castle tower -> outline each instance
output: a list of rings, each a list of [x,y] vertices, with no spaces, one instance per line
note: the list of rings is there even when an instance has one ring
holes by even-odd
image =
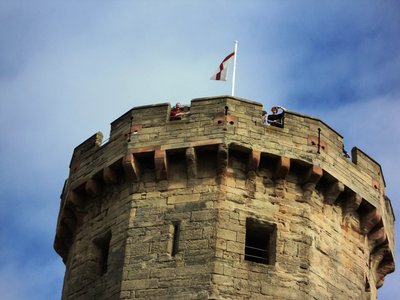
[[[103,142],[101,133],[97,133],[75,148],[70,165],[70,173],[63,190],[54,246],[66,265],[62,299],[342,299],[374,299],[387,274],[394,271],[394,216],[389,198],[385,194],[385,182],[380,165],[358,148],[352,148],[350,159],[344,155],[342,136],[321,120],[289,111],[284,113],[282,126],[270,126],[261,123],[262,104],[235,97],[222,97],[194,99],[179,120],[170,120],[171,107],[169,103],[135,107],[111,123],[110,140]]]

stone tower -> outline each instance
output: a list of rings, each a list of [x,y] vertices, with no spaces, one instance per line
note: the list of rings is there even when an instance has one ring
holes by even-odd
[[[261,122],[262,104],[235,97],[223,96],[210,98],[193,99],[180,118],[170,119],[171,107],[169,103],[135,107],[111,123],[110,139],[103,143],[101,133],[97,133],[75,148],[70,165],[70,173],[63,189],[54,246],[66,265],[62,299],[327,299],[374,299],[387,274],[394,271],[394,217],[390,200],[385,194],[385,182],[380,165],[358,148],[352,148],[350,160],[343,148],[342,136],[319,119],[289,111],[283,113],[281,126],[269,126]]]

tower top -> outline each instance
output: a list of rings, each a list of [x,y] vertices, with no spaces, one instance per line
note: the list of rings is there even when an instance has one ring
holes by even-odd
[[[252,255],[245,251],[257,244],[257,233],[266,229],[269,237],[268,243],[270,256],[252,261],[274,266],[268,272],[279,278],[291,272],[300,279],[304,277],[303,270],[310,280],[323,280],[335,289],[333,280],[340,282],[337,288],[343,290],[347,283],[341,270],[353,269],[354,289],[376,295],[376,288],[382,286],[385,275],[394,271],[394,217],[390,200],[385,194],[385,182],[380,164],[356,147],[351,150],[351,158],[344,149],[343,137],[327,124],[317,118],[286,110],[266,118],[262,104],[237,97],[221,96],[193,99],[190,104],[173,106],[169,103],[134,107],[111,123],[110,139],[103,143],[103,133],[96,133],[74,149],[70,165],[70,173],[63,190],[54,246],[67,265],[67,272],[74,278],[74,270],[79,249],[90,249],[90,241],[104,249],[123,252],[124,262],[114,266],[125,277],[120,279],[123,284],[120,292],[145,290],[150,293],[150,283],[160,285],[154,295],[165,296],[163,285],[167,275],[151,275],[144,270],[138,272],[147,278],[148,288],[132,277],[129,265],[138,254],[130,246],[133,241],[146,249],[140,259],[153,272],[165,268],[166,260],[175,267],[171,272],[178,272],[178,265],[186,266],[185,274],[176,275],[183,280],[191,272],[189,254],[195,250],[206,258],[203,269],[207,287],[204,295],[224,294],[223,278],[237,278],[240,274],[248,279],[258,272],[246,263]],[[327,296],[330,292],[321,290],[310,283],[302,295]],[[186,243],[179,261],[175,244],[181,238]],[[330,262],[327,271],[320,270],[317,259],[325,259]],[[67,279],[65,293],[73,295],[71,279]],[[290,261],[292,267],[298,263],[300,269],[286,270],[284,265]],[[197,296],[197,292],[188,282],[182,283]],[[231,268],[238,270],[239,274],[228,274]],[[107,261],[100,268],[107,274]],[[157,228],[157,234],[150,236],[151,228]],[[256,293],[247,286],[246,295]],[[98,237],[100,228],[107,233]],[[261,294],[269,295],[267,291],[259,288]],[[233,294],[234,286],[227,288]],[[175,233],[182,230],[183,237]],[[132,230],[139,235],[132,237]]]

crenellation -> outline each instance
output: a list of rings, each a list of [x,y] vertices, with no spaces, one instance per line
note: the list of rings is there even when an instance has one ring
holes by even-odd
[[[93,150],[101,146],[103,139],[103,134],[100,132],[98,132],[79,145],[74,149],[74,157],[86,156],[87,157],[89,155],[88,152]]]
[[[394,222],[395,220],[393,211],[391,203],[388,197],[386,195],[384,198],[385,203],[384,207],[386,208],[383,211],[383,224],[385,228],[388,240],[389,241],[394,241]],[[394,243],[389,243],[389,246],[391,250],[391,253],[394,253]]]
[[[357,147],[353,147],[351,152],[352,154],[352,161],[364,172],[370,174],[374,174],[371,180],[371,184],[378,192],[383,192],[386,184],[382,173],[381,166],[374,160]]]
[[[352,161],[346,158],[343,151],[343,137],[319,119],[289,111],[284,112],[284,128],[261,124],[262,105],[249,100],[228,96],[192,99],[181,120],[170,120],[171,105],[167,103],[133,108],[112,123],[109,142],[102,144],[102,133],[97,133],[75,148],[70,166],[70,175],[63,189],[54,247],[66,264],[63,299],[146,299],[153,298],[194,299],[267,299],[284,298],[289,299],[320,298],[374,299],[386,275],[394,270],[394,217],[389,198],[385,194],[385,183],[380,165],[356,147],[352,152]]]

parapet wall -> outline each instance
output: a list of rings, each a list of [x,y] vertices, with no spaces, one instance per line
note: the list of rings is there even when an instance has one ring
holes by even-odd
[[[103,135],[99,132],[75,148],[71,166],[83,157],[96,153],[90,160],[97,159],[103,160],[110,157],[109,149],[124,146],[130,148],[144,148],[149,149],[154,146],[162,150],[207,144],[211,139],[218,143],[222,141],[229,143],[247,143],[252,149],[303,161],[321,166],[324,170],[347,185],[354,185],[355,192],[362,194],[364,199],[375,207],[381,206],[376,196],[384,193],[385,183],[380,165],[361,150],[355,147],[351,151],[352,159],[347,159],[343,152],[343,137],[322,121],[316,118],[289,111],[285,113],[285,128],[279,128],[265,125],[261,123],[262,104],[232,97],[222,97],[220,98],[204,98],[192,100],[189,113],[184,120],[169,121],[170,104],[166,103],[155,105],[136,107],[126,113],[111,124],[111,131],[109,141],[100,147]],[[81,174],[87,174],[82,166],[73,178],[79,178]],[[317,155],[318,129],[320,129],[320,153]],[[227,120],[225,121],[224,109],[226,105],[228,109]],[[90,164],[88,172],[92,172],[93,164]]]
[[[394,270],[394,217],[389,198],[385,194],[385,182],[380,165],[358,148],[351,149],[351,159],[345,155],[342,136],[329,126],[319,119],[289,111],[285,111],[283,128],[264,125],[261,120],[262,104],[235,97],[223,96],[191,100],[189,112],[179,120],[170,121],[171,104],[167,103],[135,107],[111,123],[110,139],[102,145],[103,134],[97,133],[75,148],[70,165],[70,175],[64,186],[55,242],[55,250],[67,261],[77,226],[83,222],[78,209],[92,198],[102,193],[103,185],[113,185],[128,181],[140,182],[147,175],[145,166],[150,162],[154,166],[156,181],[163,185],[160,189],[168,189],[164,182],[173,182],[182,167],[175,164],[178,156],[182,156],[186,167],[185,179],[201,178],[203,152],[207,152],[207,158],[215,156],[215,175],[219,184],[223,184],[230,158],[245,162],[244,167],[247,179],[244,183],[251,191],[254,177],[264,178],[264,182],[293,179],[307,195],[314,190],[321,194],[324,204],[341,207],[343,215],[343,228],[349,227],[367,238],[370,256],[367,263],[373,270],[376,287],[382,286],[385,275]]]

